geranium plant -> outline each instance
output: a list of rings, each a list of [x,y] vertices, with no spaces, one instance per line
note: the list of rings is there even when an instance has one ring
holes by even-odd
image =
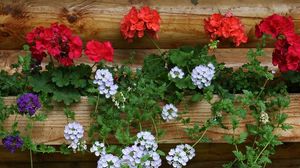
[[[55,23],[48,28],[40,27],[36,28],[27,35],[26,56],[19,57],[19,62],[12,67],[17,70],[11,75],[5,72],[1,71],[0,83],[4,83],[0,90],[1,96],[18,96],[16,105],[5,105],[1,98],[0,105],[0,136],[4,145],[9,151],[14,152],[20,148],[34,152],[50,153],[59,152],[66,154],[72,152],[92,152],[99,158],[97,168],[117,167],[127,168],[136,167],[156,168],[161,166],[163,156],[169,165],[176,168],[184,167],[196,156],[195,146],[202,142],[209,142],[211,138],[206,136],[206,132],[217,127],[231,131],[231,135],[224,135],[224,141],[234,146],[233,154],[235,159],[222,167],[259,168],[271,163],[270,156],[275,153],[275,147],[281,144],[275,130],[279,129],[286,130],[292,128],[284,122],[288,116],[281,111],[288,106],[289,102],[285,81],[280,81],[281,77],[276,76],[258,61],[258,57],[263,56],[265,39],[263,33],[268,34],[277,39],[273,56],[273,64],[278,66],[283,73],[288,70],[299,71],[298,47],[299,40],[293,29],[292,19],[277,15],[270,16],[262,21],[257,27],[256,35],[263,39],[256,49],[250,49],[247,55],[248,62],[234,70],[217,61],[211,49],[217,47],[215,40],[231,39],[237,47],[242,43],[246,43],[248,38],[244,31],[244,27],[239,19],[228,12],[226,15],[215,14],[204,20],[206,30],[213,42],[204,46],[184,47],[172,49],[160,54],[151,54],[145,58],[142,68],[133,70],[127,65],[104,64],[113,61],[114,50],[111,42],[88,41],[85,48],[79,36],[75,36],[69,28],[64,25]],[[35,144],[31,137],[31,131],[34,121],[44,121],[47,117],[47,112],[39,111],[40,107],[51,112],[51,106],[58,105],[53,102],[58,102],[63,107],[68,123],[62,132],[67,142],[58,149],[42,144]],[[132,41],[135,37],[142,38],[145,33],[155,38],[160,28],[160,17],[157,11],[146,6],[138,10],[134,6],[121,22],[121,34],[125,40]],[[159,140],[164,134],[164,130],[159,127],[160,122],[182,122],[185,126],[185,132],[196,143],[190,144],[179,144],[174,148],[165,153],[159,149]],[[67,107],[72,104],[80,101],[81,96],[88,96],[90,104],[94,106],[91,116],[91,123],[88,133],[88,137],[84,137],[84,128],[76,119],[76,113]],[[182,114],[188,113],[190,104],[206,100],[211,106],[211,116],[205,121],[196,122],[192,125],[189,118]],[[18,123],[16,119],[10,131],[3,127],[3,122],[11,115],[24,115],[28,121],[25,133],[18,130]],[[82,64],[77,65],[75,60],[84,55],[94,62],[93,66]],[[248,115],[254,119],[254,123],[247,123],[245,132],[236,132]],[[43,68],[41,62],[47,57],[51,61]],[[183,112],[177,109],[180,104],[184,104],[186,108]],[[111,145],[109,139],[116,139],[119,145]],[[281,22],[287,23],[289,26],[283,28]],[[229,119],[229,125],[225,125],[226,118]],[[92,144],[91,149],[87,144]],[[53,61],[57,60],[58,64]]]

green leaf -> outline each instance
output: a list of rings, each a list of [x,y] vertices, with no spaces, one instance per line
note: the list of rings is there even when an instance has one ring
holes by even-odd
[[[51,84],[50,85],[51,80],[49,76],[51,76],[47,73],[43,73],[39,75],[34,75],[29,77],[28,80],[29,84],[33,89],[33,91],[38,92],[50,93],[53,92],[54,88]]]
[[[236,158],[240,161],[244,161],[246,159],[245,156],[246,155],[242,155],[244,154],[240,151],[233,151],[234,154]]]
[[[60,149],[60,153],[66,155],[68,155],[72,153],[72,151],[67,147],[68,146],[64,144],[62,145],[61,145],[59,149]]]
[[[64,72],[60,69],[58,69],[52,72],[52,82],[53,82],[59,87],[68,86],[70,82],[70,74],[64,74]]]
[[[158,149],[156,152],[161,156],[163,156],[163,157],[167,155],[162,151]]]
[[[58,102],[62,102],[66,105],[70,105],[72,103],[79,102],[81,97],[81,95],[77,89],[67,88],[57,88],[53,93],[53,99]]]
[[[71,111],[71,109],[69,108],[65,108],[64,111],[65,116],[70,119],[73,120],[75,120],[75,112]]]
[[[244,132],[240,133],[240,135],[238,141],[237,139],[237,144],[241,144],[245,142],[248,136],[248,133],[247,132]]]
[[[180,67],[186,67],[193,56],[193,52],[184,52],[178,49],[173,49],[175,50],[170,50],[169,52],[169,56],[172,63]]]
[[[226,135],[225,134],[224,139],[228,144],[234,144],[235,143],[233,137],[230,135]]]

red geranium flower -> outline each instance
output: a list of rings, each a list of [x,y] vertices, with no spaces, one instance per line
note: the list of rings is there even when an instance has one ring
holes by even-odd
[[[82,53],[82,43],[81,39],[77,36],[73,36],[71,30],[64,25],[55,23],[48,28],[40,27],[35,28],[33,31],[28,33],[25,40],[29,43],[31,52],[32,52],[32,57],[40,62],[42,61],[44,57],[48,54],[56,59],[61,65],[68,66],[73,65],[73,59],[81,57]]]
[[[259,39],[261,37],[263,33],[270,35],[274,38],[278,38],[278,36],[282,35],[287,36],[291,35],[295,33],[294,29],[294,25],[293,21],[291,17],[287,17],[275,14],[272,15],[262,20],[259,25],[256,26],[256,35]]]
[[[278,66],[281,72],[294,71],[300,71],[300,36],[295,34],[294,25],[292,18],[278,15],[274,14],[262,20],[259,25],[256,26],[256,37],[260,37],[264,34],[270,35],[277,40],[275,44],[275,48],[272,55],[272,61],[273,65]]]
[[[113,61],[113,56],[114,50],[110,42],[105,42],[101,43],[97,41],[92,40],[87,43],[85,53],[91,61],[98,62],[104,59],[105,60],[111,62]]]
[[[233,16],[230,12],[224,15],[224,16],[220,14],[214,14],[210,17],[204,20],[204,26],[205,30],[210,36],[211,40],[215,40],[220,39],[220,40],[227,39],[232,39],[234,43],[238,46],[242,43],[246,43],[248,39],[244,31],[244,27],[241,22],[238,18]]]
[[[128,14],[124,16],[123,20],[121,22],[120,28],[121,34],[124,38],[130,42],[132,42],[136,34],[138,38],[142,38],[144,35],[145,31],[151,36],[154,38],[158,38],[157,32],[160,30],[160,25],[161,19],[158,12],[156,10],[150,9],[147,5],[139,10],[138,10],[134,7],[132,7]]]

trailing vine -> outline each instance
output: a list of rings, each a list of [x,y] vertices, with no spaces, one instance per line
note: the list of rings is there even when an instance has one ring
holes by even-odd
[[[288,130],[292,127],[284,122],[288,115],[282,111],[289,106],[289,98],[286,83],[300,84],[298,78],[290,81],[285,81],[260,63],[258,58],[264,56],[264,46],[266,35],[262,36],[262,43],[255,49],[250,49],[247,54],[248,62],[237,69],[226,67],[224,63],[218,62],[213,54],[219,43],[225,39],[230,38],[236,46],[247,41],[241,21],[228,12],[226,15],[216,14],[205,20],[205,28],[213,40],[210,44],[204,46],[182,47],[155,54],[151,54],[144,59],[143,67],[134,70],[130,67],[133,60],[123,65],[105,63],[113,61],[113,49],[110,42],[99,42],[91,40],[83,50],[81,41],[78,36],[73,36],[70,29],[63,25],[54,24],[47,28],[40,27],[33,30],[27,37],[28,45],[24,46],[26,55],[19,57],[18,63],[12,66],[13,75],[1,70],[0,85],[0,97],[13,96],[18,96],[16,104],[8,105],[0,98],[0,135],[6,148],[13,152],[19,148],[23,150],[29,150],[32,159],[32,152],[68,154],[72,152],[88,152],[87,142],[93,144],[89,151],[99,157],[98,167],[158,167],[162,165],[161,157],[166,155],[167,162],[174,167],[181,167],[186,165],[195,155],[194,147],[201,142],[211,142],[210,137],[206,133],[216,128],[227,130],[232,133],[223,137],[226,142],[235,148],[232,152],[235,159],[231,162],[223,165],[223,167],[259,168],[271,163],[270,156],[275,153],[275,147],[281,144],[277,130]],[[31,138],[32,130],[36,121],[45,121],[53,106],[60,102],[68,123],[65,128],[64,135],[67,142],[58,148],[42,144],[37,144]],[[123,37],[130,42],[137,38],[142,38],[145,32],[151,38],[157,38],[160,20],[158,12],[148,7],[144,7],[140,9],[132,8],[122,21],[121,30]],[[166,154],[158,148],[159,140],[165,135],[165,130],[161,129],[160,123],[170,121],[180,122],[185,125],[185,132],[196,143],[192,144],[180,144]],[[84,127],[76,121],[76,111],[70,110],[70,105],[80,102],[82,96],[87,96],[90,104],[95,107],[90,116],[92,121],[88,133],[88,139],[84,136]],[[211,116],[205,121],[191,123],[191,119],[182,114],[189,113],[189,106],[200,101],[207,101],[211,107]],[[75,65],[74,60],[84,55],[96,64],[92,67],[85,64]],[[230,25],[232,32],[228,36],[224,36],[224,28],[214,27],[214,22],[217,17],[224,27]],[[25,132],[18,130],[18,118],[21,114],[27,121]],[[11,116],[15,116],[15,120],[10,129],[4,128],[4,122]],[[44,57],[49,57],[50,61],[45,67],[40,66]],[[50,41],[46,38],[42,39],[47,31],[51,32]],[[297,72],[288,72],[284,77],[287,78]],[[182,111],[176,108],[181,104],[186,108]],[[152,19],[146,18],[140,16],[150,15]],[[248,123],[247,118],[252,118],[253,122]],[[132,24],[136,30],[128,29]],[[235,22],[237,27],[227,23]],[[132,23],[132,18],[136,19],[136,23]],[[47,46],[51,42],[55,46]],[[141,22],[143,25],[134,25]],[[111,143],[111,140],[119,144]],[[247,123],[243,130],[244,123]]]

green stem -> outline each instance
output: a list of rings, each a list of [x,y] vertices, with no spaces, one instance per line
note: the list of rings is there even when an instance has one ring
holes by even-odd
[[[151,119],[152,120],[155,131],[156,137],[158,142],[159,139],[158,134],[158,130],[154,119],[153,118],[152,116]]]
[[[30,158],[31,168],[33,168],[33,163],[32,150],[30,148]]]
[[[144,130],[142,129],[142,125],[140,121],[139,123],[139,127],[140,131]]]
[[[146,33],[146,34],[148,38],[149,40],[150,38],[150,40],[155,46],[159,51],[162,56],[162,52],[160,48],[156,42],[150,37],[148,33]]]
[[[97,113],[99,101],[100,95],[100,93],[98,93],[96,105],[94,113]]]
[[[92,69],[97,65],[96,61],[91,68]]]
[[[269,80],[267,79],[264,84],[262,88],[257,96],[258,99],[260,95],[261,95],[265,88]]]
[[[207,127],[204,132],[203,132],[201,136],[198,140],[198,141],[193,144],[192,147],[194,148],[200,141],[201,143],[201,141],[208,129]]]
[[[271,139],[270,139],[263,149],[261,151],[255,160],[254,163],[256,163],[259,158],[269,145],[271,141]]]

